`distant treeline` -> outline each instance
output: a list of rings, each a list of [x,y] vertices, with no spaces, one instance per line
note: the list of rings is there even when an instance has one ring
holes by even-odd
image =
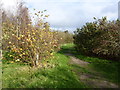
[[[57,31],[58,33],[58,43],[61,44],[69,43],[73,43],[73,34],[71,33],[67,30],[63,31]]]

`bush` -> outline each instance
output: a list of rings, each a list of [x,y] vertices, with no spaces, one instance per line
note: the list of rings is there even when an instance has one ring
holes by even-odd
[[[74,41],[74,42],[76,45],[77,50],[84,54],[91,55],[91,54],[99,56],[103,56],[114,59],[120,59],[120,37],[119,39],[120,33],[119,34],[120,28],[120,21],[116,20],[118,21],[107,21],[106,17],[101,18],[103,19],[101,19],[96,20],[95,18],[96,21],[90,23],[86,23],[86,25],[85,25],[80,29],[78,28],[76,32],[75,30]]]
[[[50,27],[48,23],[43,21],[43,19],[41,19],[49,16],[45,14],[43,18],[43,12],[47,11],[46,10],[42,11],[40,11],[37,13],[34,14],[38,17],[38,20],[36,24],[34,25],[32,25],[32,22],[30,18],[29,17],[28,9],[25,8],[27,7],[23,7],[21,11],[23,10],[25,11],[20,14],[22,16],[18,16],[8,17],[4,15],[3,16],[7,17],[6,21],[3,17],[4,21],[3,22],[3,50],[8,52],[3,55],[3,58],[9,61],[15,62],[19,62],[29,64],[32,66],[39,66],[42,60],[45,60],[53,56],[54,49],[55,51],[58,47],[57,33],[50,30]]]

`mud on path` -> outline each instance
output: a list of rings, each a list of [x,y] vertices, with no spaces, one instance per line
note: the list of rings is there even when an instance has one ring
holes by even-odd
[[[68,56],[69,56],[71,60],[70,61],[71,66],[72,64],[80,66],[82,68],[87,69],[92,73],[87,73],[76,70],[72,70],[78,75],[80,81],[84,83],[86,85],[92,88],[119,88],[119,86],[114,83],[111,82],[107,80],[103,77],[100,75],[100,73],[91,69],[90,70],[89,63],[79,59],[75,57],[71,54],[69,53],[64,54]]]

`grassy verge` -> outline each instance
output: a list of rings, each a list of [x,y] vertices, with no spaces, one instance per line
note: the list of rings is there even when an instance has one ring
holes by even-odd
[[[68,65],[69,57],[68,57],[64,55],[59,53],[55,53],[55,58],[50,60],[49,59],[49,64],[52,66],[50,67],[36,69],[34,68],[30,68],[30,67],[26,65],[14,64],[16,63],[8,64],[4,63],[2,69],[3,67],[3,79],[2,77],[3,83],[3,88],[82,88],[86,87],[86,86],[79,82],[78,78],[77,77],[74,72],[71,71],[71,66]]]
[[[61,51],[58,52],[62,54],[66,53],[70,53],[74,56],[80,59],[81,60],[85,61],[90,63],[88,67],[89,68],[83,68],[79,66],[75,65],[72,65],[72,66],[75,70],[79,72],[79,71],[82,72],[89,73],[93,73],[89,71],[91,70],[91,69],[99,73],[100,73],[101,77],[102,77],[110,81],[120,85],[119,71],[118,71],[120,66],[120,62],[117,62],[108,60],[102,59],[95,57],[86,56],[81,54],[76,51],[74,47],[76,45],[72,44],[65,44],[61,47]]]

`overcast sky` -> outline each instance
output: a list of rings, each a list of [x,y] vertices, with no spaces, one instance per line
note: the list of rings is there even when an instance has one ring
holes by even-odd
[[[25,1],[27,6],[32,13],[33,8],[34,8],[41,11],[46,9],[48,14],[50,15],[48,19],[47,20],[50,24],[52,28],[58,29],[60,30],[64,30],[69,29],[67,30],[73,31],[77,28],[81,27],[82,26],[87,22],[93,21],[93,17],[102,18],[100,17],[106,16],[110,20],[116,20],[118,17],[118,1],[120,1],[120,0],[58,0],[60,1],[56,0],[23,0]],[[4,6],[10,9],[10,8],[13,9],[15,8],[12,8],[17,0],[3,0],[4,4]]]

